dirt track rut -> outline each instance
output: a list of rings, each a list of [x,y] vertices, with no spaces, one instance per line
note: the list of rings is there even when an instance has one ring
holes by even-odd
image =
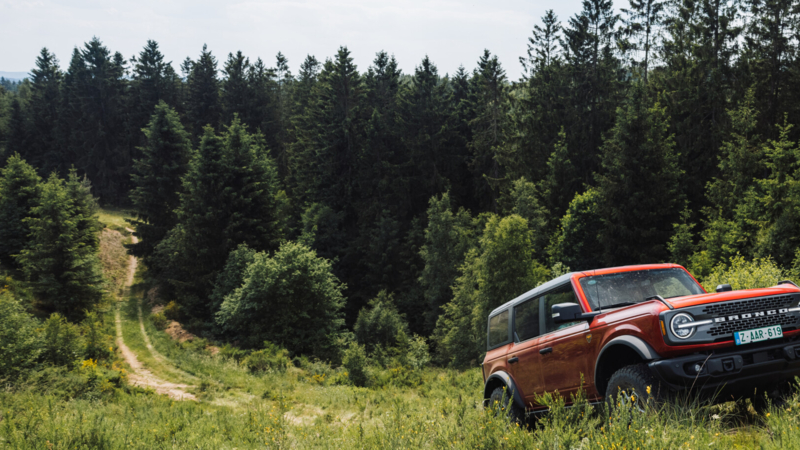
[[[117,343],[124,359],[130,367],[132,372],[128,374],[128,380],[130,384],[145,388],[151,388],[159,394],[163,394],[178,400],[197,400],[194,395],[185,390],[193,386],[184,384],[174,383],[163,380],[153,374],[150,370],[146,369],[138,359],[135,353],[128,348],[124,342],[122,330],[122,326],[119,302],[115,312],[116,333]],[[123,295],[123,299],[130,298],[134,277],[138,262],[134,256],[130,256],[129,266],[125,289]],[[148,350],[158,359],[164,360],[154,349],[145,331],[140,303],[138,314],[140,328]],[[133,243],[139,242],[136,237],[132,236]],[[133,232],[129,227],[128,231]]]

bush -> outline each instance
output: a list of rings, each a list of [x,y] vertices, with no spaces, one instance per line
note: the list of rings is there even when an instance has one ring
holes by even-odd
[[[371,380],[367,364],[368,365],[365,347],[354,342],[344,351],[343,360],[343,366],[347,369],[348,377],[352,383],[356,386],[364,387],[369,385]]]
[[[406,358],[409,367],[416,370],[420,370],[429,364],[431,360],[428,345],[424,337],[415,335],[412,339],[409,340],[409,346]]]
[[[166,329],[168,326],[170,321],[166,317],[163,312],[159,312],[150,316],[150,320],[157,329],[162,330]]]
[[[264,345],[264,349],[253,352],[244,359],[244,365],[252,372],[256,373],[260,372],[285,371],[291,364],[288,350],[282,348],[265,340]]]
[[[777,282],[783,279],[784,275],[780,269],[771,258],[764,258],[748,261],[740,254],[730,259],[728,264],[718,264],[703,281],[704,288],[709,292],[714,292],[717,285],[724,284],[730,284],[734,290],[742,289],[761,288],[775,286]]]
[[[77,326],[70,323],[58,313],[53,313],[44,323],[44,344],[42,356],[43,361],[58,366],[65,366],[71,369],[82,357],[82,353],[83,343]]]
[[[21,304],[9,292],[0,293],[0,378],[15,378],[22,372],[35,366],[42,350],[42,343],[40,335],[37,330],[39,323],[35,318],[26,312]]]
[[[170,301],[164,308],[163,313],[164,317],[169,320],[173,320],[178,321],[181,317],[181,306],[174,301]]]
[[[344,322],[342,311],[344,303],[342,292],[344,287],[333,274],[330,261],[316,256],[316,252],[301,243],[285,242],[272,258],[262,252],[255,255],[254,260],[247,268],[242,286],[226,297],[217,315],[217,322],[229,333],[250,346],[266,340],[280,343],[292,352],[312,355],[325,359],[334,359],[337,355],[336,340],[341,335]],[[270,320],[264,320],[265,314],[269,314]]]
[[[372,352],[377,344],[386,347],[395,344],[398,333],[407,331],[407,325],[402,314],[398,312],[393,300],[393,296],[382,290],[375,299],[369,301],[369,305],[360,311],[354,327],[355,336],[360,344],[364,345],[368,352]]]
[[[102,332],[103,325],[102,318],[92,311],[87,313],[82,325],[85,343],[84,352],[85,357],[97,360],[104,359],[109,359],[113,356],[112,343],[110,337]]]

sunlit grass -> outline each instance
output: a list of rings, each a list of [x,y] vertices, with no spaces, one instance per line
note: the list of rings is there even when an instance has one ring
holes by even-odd
[[[101,208],[98,213],[98,220],[106,227],[120,231],[131,226],[128,220],[133,219],[133,213],[129,210],[110,208]]]

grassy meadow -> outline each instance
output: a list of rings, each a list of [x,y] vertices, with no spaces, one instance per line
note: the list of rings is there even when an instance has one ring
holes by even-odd
[[[591,406],[581,397],[575,399],[576,407],[566,409],[560,398],[546,398],[553,411],[526,426],[510,423],[495,410],[482,408],[482,379],[478,368],[461,371],[431,367],[416,369],[369,364],[370,388],[353,386],[345,369],[305,358],[295,358],[292,363],[256,373],[246,363],[245,352],[229,346],[218,347],[199,337],[179,343],[166,333],[163,313],[151,314],[144,267],[139,267],[132,290],[114,289],[119,294],[100,311],[101,329],[116,356],[103,360],[80,360],[74,368],[49,367],[27,375],[21,383],[4,383],[0,389],[0,448],[19,449],[203,448],[212,449],[278,448],[321,449],[404,449],[427,448],[458,449],[629,449],[800,448],[800,395],[796,394],[785,405],[757,415],[746,403],[729,403],[719,406],[669,405],[645,414],[623,410],[608,414],[605,409]],[[187,385],[197,401],[176,400],[127,383],[131,368],[124,363],[114,342],[115,312],[119,311],[124,342],[151,373],[163,380]],[[108,279],[116,281],[128,263],[120,248],[130,237],[105,229],[103,236],[104,269]],[[124,227],[120,213],[104,212],[106,226]]]

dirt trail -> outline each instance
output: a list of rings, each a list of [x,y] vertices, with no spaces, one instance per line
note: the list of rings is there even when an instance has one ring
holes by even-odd
[[[157,377],[140,363],[135,354],[124,344],[119,304],[115,313],[117,344],[125,360],[131,368],[132,372],[127,376],[131,385],[147,388],[151,388],[160,394],[164,394],[174,399],[183,400],[196,400],[195,396],[185,390],[191,387],[185,384],[167,382]],[[129,269],[123,298],[128,298],[133,281],[138,262],[134,256],[130,256]],[[144,328],[140,299],[138,307],[138,315],[140,327],[148,350],[157,358],[163,360],[162,356],[155,351]],[[132,236],[132,243],[139,242],[136,237]],[[127,231],[134,232],[129,227]]]

